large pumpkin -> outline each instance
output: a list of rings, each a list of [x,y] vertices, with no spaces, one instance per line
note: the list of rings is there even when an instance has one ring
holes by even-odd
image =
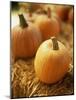
[[[48,14],[48,16],[44,15],[42,15],[38,16],[36,20],[35,19],[35,23],[39,28],[42,34],[43,40],[45,40],[51,37],[52,36],[58,36],[58,35],[60,32],[60,24],[58,20],[56,20],[58,19],[54,17],[49,14],[52,12],[50,12],[49,8],[48,11],[49,12]],[[50,16],[51,16],[51,17],[50,18]]]
[[[65,46],[54,37],[52,37],[52,38],[43,42],[38,49],[36,55],[34,63],[35,69],[36,74],[42,82],[50,84],[50,83],[54,83],[60,80],[60,79],[64,77],[64,76],[67,72],[69,67],[70,61],[70,56],[68,51]]]
[[[31,57],[35,55],[37,49],[42,41],[41,33],[40,32],[37,27],[36,28],[33,24],[29,23],[29,25],[24,18],[25,17],[21,14],[22,15],[19,15],[20,24],[16,26],[12,29],[12,50],[14,58],[22,58]]]

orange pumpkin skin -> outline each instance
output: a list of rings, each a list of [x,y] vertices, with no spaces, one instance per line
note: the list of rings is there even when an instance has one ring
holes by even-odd
[[[12,30],[12,48],[13,56],[15,59],[20,58],[22,58],[31,57],[35,55],[36,51],[40,44],[41,44],[42,40],[41,34],[37,27],[36,28],[33,24],[29,24],[27,27],[23,28],[19,25],[15,26]]]
[[[38,17],[37,18],[35,22],[36,26],[38,26],[42,34],[43,40],[49,39],[50,37],[54,36],[58,36],[58,35],[60,32],[60,25],[56,18],[48,18],[48,16],[44,15],[42,15]]]
[[[39,79],[43,82],[49,84],[55,83],[60,80],[60,79],[64,77],[64,76],[67,72],[69,67],[70,59],[69,53],[68,52],[64,45],[60,42],[58,40],[59,50],[53,50],[53,46],[52,41],[51,39],[48,40],[44,41],[40,46],[37,51],[34,63],[35,69],[36,74]]]

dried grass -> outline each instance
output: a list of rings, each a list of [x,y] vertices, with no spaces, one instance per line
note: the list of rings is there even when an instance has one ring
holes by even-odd
[[[13,98],[23,97],[27,97],[42,96],[51,96],[60,95],[73,94],[73,72],[72,75],[69,71],[64,78],[55,84],[49,85],[43,83],[36,77],[34,69],[34,63],[33,65],[34,59],[34,58],[31,59],[29,61],[29,58],[26,62],[26,60],[21,60],[21,59],[14,63],[13,67],[12,68],[12,80],[11,78],[12,84],[11,82],[12,86],[12,94]],[[72,70],[71,68],[70,71]]]

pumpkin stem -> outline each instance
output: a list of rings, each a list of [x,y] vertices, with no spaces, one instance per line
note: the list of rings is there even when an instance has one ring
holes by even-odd
[[[50,19],[51,16],[51,10],[49,6],[47,9],[47,14]]]
[[[21,15],[20,13],[19,18],[20,22],[20,26],[23,28],[28,27],[28,25],[22,13]]]
[[[58,43],[56,37],[52,37],[51,40],[52,38],[53,46],[53,50],[58,50],[59,48]]]

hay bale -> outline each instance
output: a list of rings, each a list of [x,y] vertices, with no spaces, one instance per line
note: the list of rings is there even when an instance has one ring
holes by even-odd
[[[12,80],[11,78],[12,84],[12,98],[27,97],[42,96],[51,96],[62,95],[66,95],[73,94],[73,75],[72,77],[73,73],[71,74],[70,72],[71,72],[72,69],[69,70],[71,71],[67,73],[65,77],[61,80],[55,84],[49,85],[43,83],[36,77],[34,69],[34,58],[26,60],[21,60],[21,59],[14,63],[12,67]],[[71,68],[73,67],[69,67]]]

